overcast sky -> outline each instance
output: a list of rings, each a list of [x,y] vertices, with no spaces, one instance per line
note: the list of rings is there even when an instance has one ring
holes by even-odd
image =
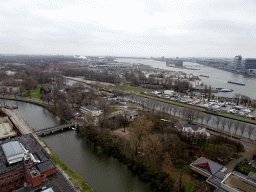
[[[118,0],[0,0],[0,53],[35,54],[91,55],[132,56],[199,57],[233,57],[239,53],[244,57],[256,57],[256,0],[250,0],[132,0],[126,1]]]

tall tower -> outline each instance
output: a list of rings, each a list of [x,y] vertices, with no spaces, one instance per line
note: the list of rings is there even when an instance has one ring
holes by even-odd
[[[236,56],[235,55],[234,62],[234,68],[238,70],[242,69],[242,56],[240,55]]]

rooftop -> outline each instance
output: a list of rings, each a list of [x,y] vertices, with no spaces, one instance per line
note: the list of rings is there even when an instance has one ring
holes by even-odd
[[[224,180],[223,184],[224,184],[240,192],[244,192],[246,191],[251,192],[256,191],[256,184],[246,179],[234,174],[230,174],[227,178],[228,179]]]
[[[201,157],[195,161],[192,164],[191,162],[191,166],[192,166],[201,171],[209,175],[214,175],[218,172],[223,168],[224,168],[223,166],[219,164],[204,157]]]
[[[64,177],[60,171],[57,171],[57,173],[49,177],[48,178],[46,181],[44,181],[41,187],[42,187],[42,190],[38,189],[37,187],[29,186],[25,188],[22,188],[18,190],[15,191],[17,192],[30,192],[32,191],[45,192],[45,190],[50,189],[55,192],[76,192],[76,190],[71,186],[70,185],[69,181],[67,181],[65,177]]]
[[[41,161],[40,165],[41,164],[43,164],[48,161],[52,162],[51,158],[50,157],[47,153],[37,141],[33,136],[32,134],[29,134],[25,135],[9,139],[10,140],[0,141],[0,145],[5,146],[4,149],[0,148],[0,175],[17,170],[23,168],[23,161],[20,161],[9,165],[5,155],[6,152],[7,156],[12,155],[18,151],[18,153],[21,149],[19,145],[17,144],[21,143],[27,151],[28,149],[30,154],[31,152],[35,158]],[[10,148],[15,147],[12,149]],[[40,166],[43,167],[43,165]]]

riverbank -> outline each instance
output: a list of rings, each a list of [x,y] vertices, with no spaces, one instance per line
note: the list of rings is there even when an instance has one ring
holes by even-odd
[[[109,89],[122,90],[123,92],[139,96],[150,99],[153,99],[162,102],[179,106],[193,109],[207,113],[212,115],[225,117],[226,118],[232,119],[256,125],[256,120],[247,119],[246,117],[235,115],[223,112],[219,113],[214,113],[209,111],[208,112],[206,108],[202,107],[179,102],[175,101],[171,101],[163,98],[155,97],[157,96],[148,95],[141,93],[141,88],[140,88],[129,86],[128,87],[124,85],[123,86],[117,85],[109,85],[109,83],[105,83],[103,84],[102,82],[92,81],[85,80],[81,78],[69,77],[65,77],[65,78],[80,82],[82,82],[91,85],[105,88]]]
[[[33,128],[30,127],[28,123],[24,120],[24,118],[20,116],[17,112],[7,109],[3,109],[6,111],[8,110],[8,115],[12,115],[10,116],[15,119],[15,122],[19,124],[23,131],[24,129],[25,131],[21,133],[25,134],[32,133],[34,136],[47,152],[49,154],[50,154],[55,163],[56,164],[60,166],[63,170],[59,170],[62,171],[64,175],[68,175],[69,176],[68,180],[70,180],[71,177],[73,181],[77,186],[74,186],[76,189],[78,185],[80,190],[84,192],[92,192],[93,190],[83,179],[79,174],[74,171],[73,171],[67,167],[51,148],[49,148],[45,142],[40,137],[40,140],[34,132]],[[31,100],[25,99],[14,98],[4,97],[3,99],[9,100],[13,100],[17,101],[26,102],[33,104],[39,105],[39,106],[44,108],[52,112],[47,104],[43,104],[39,102]]]
[[[64,163],[58,156],[46,143],[40,136],[39,139],[39,140],[44,143],[47,147],[51,154],[50,155],[56,165],[58,165],[62,168],[59,170],[61,170],[67,178],[68,175],[68,177],[67,179],[73,184],[76,189],[78,189],[83,192],[92,192],[94,191],[85,181],[76,171],[73,171],[67,167]]]

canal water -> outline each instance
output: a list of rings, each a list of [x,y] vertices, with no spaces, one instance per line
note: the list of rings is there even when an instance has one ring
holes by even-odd
[[[135,192],[148,192],[153,191],[148,184],[139,180],[138,176],[133,175],[126,165],[124,165],[114,158],[105,155],[97,151],[95,151],[92,145],[87,143],[84,139],[78,137],[77,133],[74,131],[66,131],[64,132],[57,133],[43,137],[45,141],[69,168],[79,173],[86,182],[97,192]],[[53,126],[60,125],[61,121],[58,117],[41,107],[29,103],[12,101],[10,100],[4,100],[0,99],[0,103],[7,105],[14,105],[19,107],[16,111],[25,119],[30,126],[38,130]]]

